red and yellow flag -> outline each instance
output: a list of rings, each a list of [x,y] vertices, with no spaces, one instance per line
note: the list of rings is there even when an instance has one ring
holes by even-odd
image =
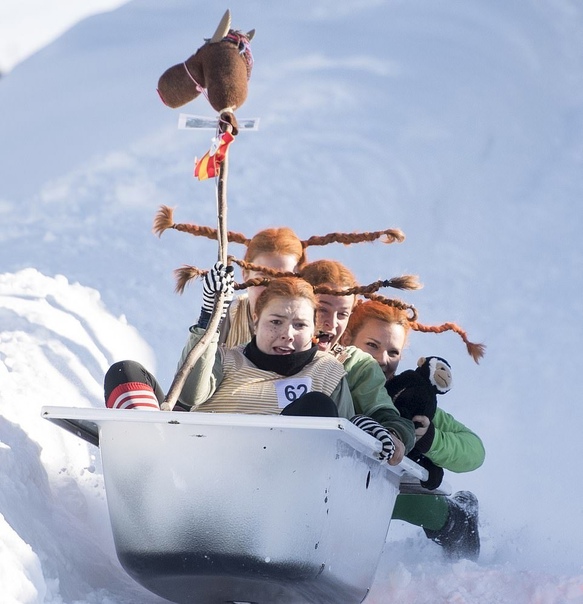
[[[201,159],[195,161],[195,165],[194,176],[201,180],[215,177],[218,173],[220,165],[223,161],[226,155],[230,143],[234,140],[234,136],[229,132],[223,132],[218,139],[218,145],[205,154]]]

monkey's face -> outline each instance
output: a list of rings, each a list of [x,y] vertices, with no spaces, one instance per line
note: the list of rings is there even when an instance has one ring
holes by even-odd
[[[435,361],[435,367],[431,374],[431,381],[440,393],[446,393],[451,388],[453,379],[452,377],[451,368],[445,363],[439,360]]]

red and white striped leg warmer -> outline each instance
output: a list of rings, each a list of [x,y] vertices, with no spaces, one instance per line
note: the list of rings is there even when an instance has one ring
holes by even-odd
[[[160,410],[159,403],[152,388],[147,384],[139,382],[130,382],[118,385],[111,393],[106,402],[107,408],[122,409]]]

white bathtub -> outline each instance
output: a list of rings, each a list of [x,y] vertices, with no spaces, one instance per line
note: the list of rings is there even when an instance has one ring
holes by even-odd
[[[280,604],[324,603],[349,604],[362,602],[370,589],[385,542],[400,479],[405,472],[422,478],[423,470],[409,461],[395,468],[378,461],[380,443],[344,419],[326,418],[44,407],[43,416],[100,447],[109,512],[118,559],[129,575],[149,590],[175,603],[223,604],[227,603]]]

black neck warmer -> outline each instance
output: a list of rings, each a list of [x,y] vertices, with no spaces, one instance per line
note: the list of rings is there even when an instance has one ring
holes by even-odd
[[[260,369],[274,372],[281,375],[289,377],[298,373],[308,364],[313,360],[318,350],[318,346],[314,345],[309,349],[305,351],[296,352],[284,355],[273,355],[262,352],[257,346],[255,337],[253,337],[243,351],[245,356],[255,365]]]

